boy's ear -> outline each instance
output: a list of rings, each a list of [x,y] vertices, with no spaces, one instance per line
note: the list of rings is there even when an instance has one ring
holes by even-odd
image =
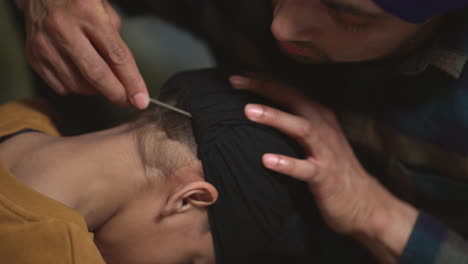
[[[203,180],[201,181],[193,181],[188,183],[177,189],[172,193],[170,195],[163,210],[162,214],[165,216],[171,215],[184,212],[190,209],[206,207],[211,205],[216,201],[218,197],[218,193],[215,187],[209,183]]]

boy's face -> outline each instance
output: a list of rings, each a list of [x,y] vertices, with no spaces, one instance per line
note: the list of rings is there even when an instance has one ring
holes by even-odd
[[[193,174],[185,178],[192,180],[186,184],[182,182],[158,183],[150,185],[151,190],[145,190],[133,200],[121,208],[117,214],[95,232],[95,242],[97,246],[107,263],[150,264],[161,263],[166,264],[215,263],[213,242],[208,222],[207,207],[217,199],[216,189],[202,179],[197,180]],[[192,174],[192,170],[185,168],[178,171],[178,174]]]
[[[421,25],[411,24],[385,12],[371,0],[273,0],[274,14],[272,25],[272,31],[280,46],[286,54],[300,61],[312,63],[347,62],[355,62],[371,60],[390,55],[410,43],[421,29]]]

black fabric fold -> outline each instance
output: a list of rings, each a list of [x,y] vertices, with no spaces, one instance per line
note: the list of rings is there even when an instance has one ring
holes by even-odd
[[[191,87],[187,110],[193,114],[192,124],[198,147],[198,155],[202,163],[206,180],[215,186],[219,193],[219,199],[209,210],[209,218],[216,254],[216,263],[312,263],[312,246],[313,200],[304,184],[289,177],[271,171],[262,166],[261,159],[264,153],[276,153],[301,158],[302,154],[301,148],[292,140],[274,129],[249,121],[244,114],[244,106],[248,103],[259,103],[275,106],[270,102],[250,93],[233,90],[227,82],[228,75],[216,70],[205,70],[179,74],[170,80],[167,85]]]

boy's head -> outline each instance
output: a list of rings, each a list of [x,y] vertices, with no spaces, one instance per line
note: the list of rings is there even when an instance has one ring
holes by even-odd
[[[99,249],[108,263],[214,263],[214,249],[208,221],[207,208],[217,200],[218,192],[212,185],[205,181],[201,164],[196,155],[196,144],[193,136],[190,119],[182,115],[157,107],[151,107],[133,122],[129,124],[129,131],[133,136],[138,155],[145,174],[146,182],[134,196],[118,210],[116,214],[95,232],[95,241]],[[177,93],[163,94],[162,99],[174,105],[184,101],[182,90],[177,90]]]
[[[108,263],[251,263],[310,263],[312,230],[311,209],[312,200],[305,185],[292,179],[265,169],[260,162],[264,153],[270,152],[299,157],[301,152],[295,142],[274,130],[251,122],[243,115],[243,108],[248,102],[269,103],[249,93],[235,91],[229,86],[226,75],[213,69],[179,74],[167,83],[160,99],[193,114],[192,120],[177,113],[157,107],[148,110],[137,120],[127,127],[134,141],[136,157],[144,171],[145,181],[140,190],[123,204],[109,220],[96,230],[95,242]]]

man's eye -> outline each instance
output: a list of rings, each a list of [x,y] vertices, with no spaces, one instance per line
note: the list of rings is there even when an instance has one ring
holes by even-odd
[[[335,18],[340,26],[341,26],[346,30],[352,32],[359,32],[364,30],[367,29],[370,24],[369,18],[365,18],[341,12],[337,12],[335,16]]]
[[[340,12],[338,11],[336,15],[338,19],[345,21],[349,23],[358,24],[367,24],[369,23],[371,19],[366,17],[359,16],[344,12]]]
[[[335,20],[337,24],[343,28],[344,30],[352,32],[358,32],[362,31],[366,29],[370,23],[371,18],[370,20],[369,18],[351,14],[336,7],[332,7],[331,9],[329,6],[328,10],[331,17]]]
[[[342,26],[346,29],[345,30],[355,33],[359,32],[364,31],[367,27],[363,25],[344,25]]]

